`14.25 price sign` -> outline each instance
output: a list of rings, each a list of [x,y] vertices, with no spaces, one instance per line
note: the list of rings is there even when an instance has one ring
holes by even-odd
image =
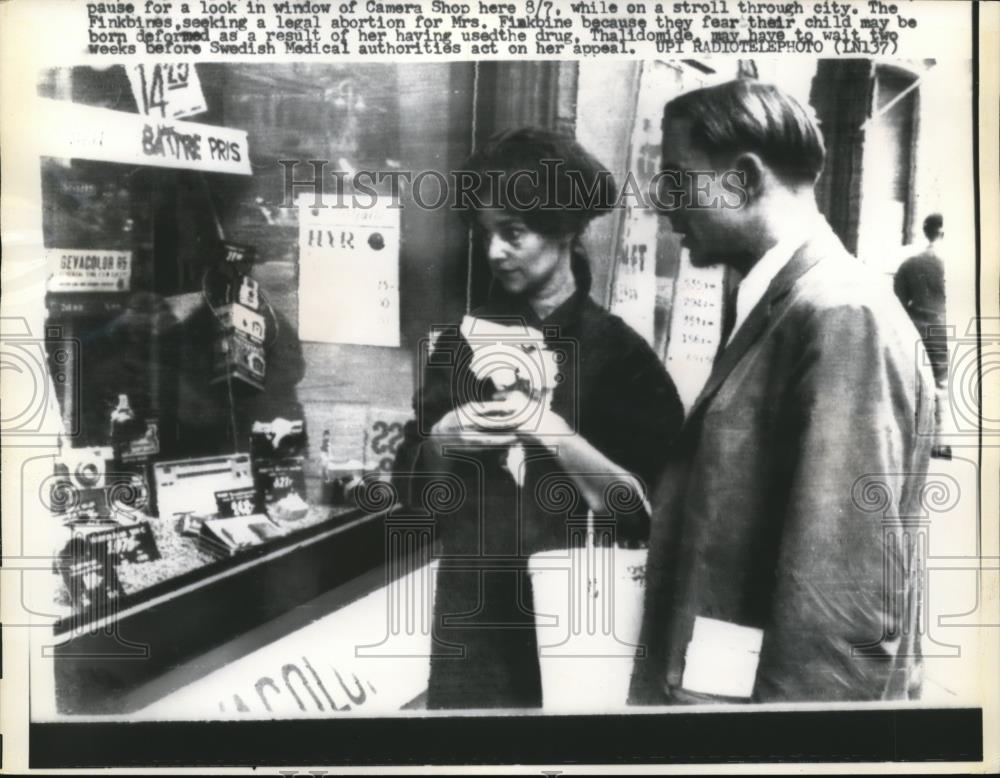
[[[145,115],[165,119],[185,118],[204,112],[207,108],[195,65],[190,63],[139,62],[126,68],[139,111]]]

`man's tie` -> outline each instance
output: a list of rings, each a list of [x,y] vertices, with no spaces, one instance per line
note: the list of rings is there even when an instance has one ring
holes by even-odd
[[[729,296],[723,298],[723,313],[719,345],[713,362],[718,362],[732,333],[735,324],[737,312],[737,299],[739,287],[737,285],[732,291]]]

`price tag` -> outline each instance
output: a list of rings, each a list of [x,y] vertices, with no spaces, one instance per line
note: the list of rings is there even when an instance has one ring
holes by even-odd
[[[247,487],[239,489],[219,491],[214,494],[218,510],[219,517],[232,517],[247,516],[263,512],[259,494],[255,487]]]
[[[131,65],[126,68],[137,104],[142,114],[163,119],[178,119],[201,113],[207,110],[204,96],[195,66],[189,63],[142,62]]]
[[[125,591],[117,573],[121,565],[138,564],[161,559],[149,522],[143,521],[129,526],[74,526],[72,537],[58,555],[58,569],[75,607],[82,608],[108,603],[124,595]]]
[[[257,486],[268,502],[281,499],[294,492],[304,499],[306,493],[303,457],[290,457],[276,461],[259,461],[255,463],[255,477]]]

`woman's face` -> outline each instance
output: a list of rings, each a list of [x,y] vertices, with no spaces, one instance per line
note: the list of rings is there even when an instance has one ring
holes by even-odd
[[[478,223],[487,235],[487,254],[492,274],[508,293],[530,297],[542,290],[552,281],[563,261],[569,261],[568,240],[551,237],[532,231],[516,213],[500,210],[483,210],[478,213]]]

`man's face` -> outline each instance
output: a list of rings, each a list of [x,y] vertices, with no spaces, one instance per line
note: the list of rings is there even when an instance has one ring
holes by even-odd
[[[736,174],[725,167],[718,167],[719,161],[713,162],[705,152],[691,143],[689,120],[668,120],[663,135],[661,169],[668,172],[672,180],[681,182],[682,197],[673,198],[677,207],[666,211],[673,231],[683,236],[682,245],[688,249],[691,262],[695,267],[705,267],[717,264],[730,264],[738,267],[746,250],[747,225],[744,204],[734,193]]]

